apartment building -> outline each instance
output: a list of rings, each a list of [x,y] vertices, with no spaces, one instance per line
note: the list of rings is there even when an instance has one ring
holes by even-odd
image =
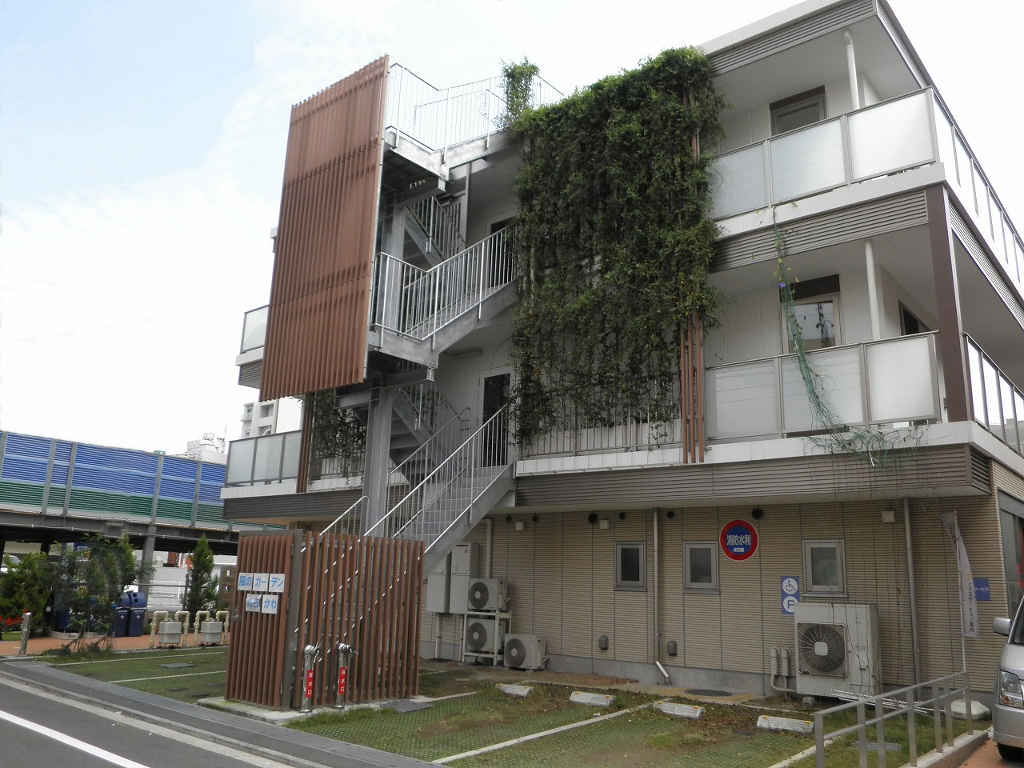
[[[239,376],[266,400],[288,396],[324,398],[351,416],[345,432],[365,442],[360,456],[332,456],[313,435],[323,409],[304,407],[302,430],[232,443],[222,497],[229,520],[288,525],[424,540],[426,569],[442,572],[455,545],[477,544],[478,577],[503,580],[513,632],[536,634],[545,642],[550,667],[703,688],[765,692],[817,671],[843,682],[858,664],[876,689],[937,677],[968,665],[975,690],[990,691],[1002,639],[989,632],[992,619],[1015,610],[1021,596],[1024,490],[1024,244],[959,127],[885,0],[811,0],[703,45],[726,106],[713,169],[712,209],[719,233],[711,280],[722,299],[719,325],[693,339],[678,417],[657,433],[641,415],[595,426],[574,418],[523,445],[514,444],[507,414],[515,376],[511,337],[516,310],[516,190],[522,147],[500,127],[504,106],[498,78],[439,90],[400,64],[379,60],[293,108],[270,304],[247,314]],[[823,441],[784,315],[777,273],[780,246],[799,281],[790,300],[806,356],[846,431],[882,436],[875,450],[836,450]],[[424,656],[461,657],[465,615],[424,610],[420,648]],[[853,616],[870,616],[866,641],[830,667],[831,640],[800,633],[824,609],[853,646]],[[952,535],[960,531],[974,580],[962,590]],[[530,91],[533,106],[556,102],[562,95],[538,75]]]

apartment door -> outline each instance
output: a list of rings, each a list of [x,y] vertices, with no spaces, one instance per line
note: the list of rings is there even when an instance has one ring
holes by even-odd
[[[482,466],[497,466],[507,464],[508,458],[508,415],[507,410],[489,425],[483,436],[483,445],[484,449]],[[508,403],[510,395],[510,373],[501,373],[485,377],[483,383],[482,424],[486,424]]]

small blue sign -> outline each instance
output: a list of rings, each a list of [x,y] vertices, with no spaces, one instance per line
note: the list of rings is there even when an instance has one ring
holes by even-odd
[[[986,602],[991,601],[990,583],[988,578],[976,577],[973,580],[975,595],[976,602]]]
[[[780,581],[781,599],[781,610],[783,615],[794,615],[800,597],[799,582],[799,578],[792,576],[783,576]]]

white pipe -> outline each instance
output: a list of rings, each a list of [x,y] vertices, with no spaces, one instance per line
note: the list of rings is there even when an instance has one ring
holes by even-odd
[[[657,667],[664,677],[670,682],[669,676],[660,663],[659,601],[658,585],[659,581],[659,511],[657,508],[652,511],[653,543],[654,575],[652,587],[653,599],[653,643],[652,656]]]
[[[194,624],[194,634],[198,637],[200,630],[201,624],[204,619],[209,621],[210,611],[206,610],[196,611],[196,614]]]
[[[157,634],[159,625],[162,620],[166,620],[169,614],[168,610],[157,610],[152,614],[151,621],[151,647],[156,647],[157,643]]]
[[[493,545],[493,519],[487,516],[484,520],[485,528],[485,551],[484,559],[485,578],[492,578]]]
[[[852,36],[849,30],[844,30],[843,36],[845,42],[847,66],[851,96],[851,102],[853,110],[859,110],[861,107],[861,102],[859,90],[854,44]]]
[[[913,680],[915,685],[920,684],[920,665],[919,660],[920,654],[918,618],[916,596],[916,582],[915,578],[909,500],[906,496],[903,500],[903,510],[905,534],[905,542],[911,621],[913,672]]]
[[[190,624],[189,620],[190,616],[189,612],[184,610],[175,611],[174,618],[175,621],[182,621],[182,630],[179,642],[179,646],[184,647]]]
[[[660,661],[655,661],[655,665],[662,676],[664,680],[664,685],[671,685],[671,678],[668,672],[665,668]]]
[[[882,339],[881,330],[880,298],[879,294],[876,264],[871,240],[865,240],[864,245],[870,320],[873,340],[877,341]]]
[[[226,610],[220,610],[215,613],[216,620],[222,622],[221,643],[223,644],[225,636],[229,630],[229,620],[230,612]]]

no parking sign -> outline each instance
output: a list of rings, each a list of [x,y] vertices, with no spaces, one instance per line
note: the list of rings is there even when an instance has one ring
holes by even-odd
[[[748,559],[756,552],[758,541],[757,531],[750,523],[738,519],[730,522],[723,526],[720,536],[720,543],[723,553],[732,560],[741,561]]]

